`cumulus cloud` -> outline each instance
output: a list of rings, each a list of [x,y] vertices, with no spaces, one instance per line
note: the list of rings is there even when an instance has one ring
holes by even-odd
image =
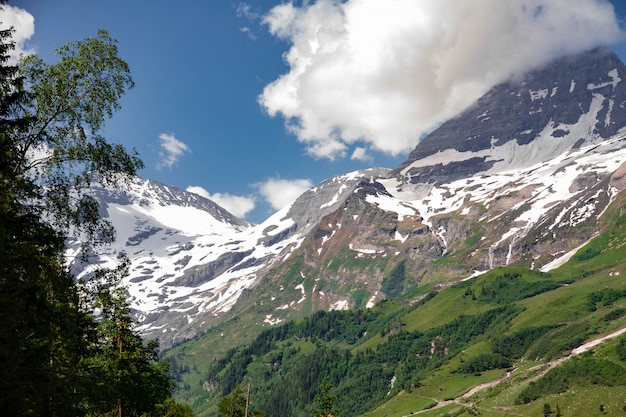
[[[163,133],[159,135],[161,151],[159,153],[161,160],[157,165],[157,169],[170,168],[186,153],[191,153],[191,148],[183,142],[179,140],[172,134]]]
[[[255,184],[256,187],[265,200],[271,205],[273,209],[277,210],[281,209],[289,204],[303,193],[311,188],[313,185],[312,181],[308,179],[297,179],[291,180],[276,178],[271,178],[262,183]]]
[[[291,46],[284,56],[290,70],[265,87],[258,100],[270,116],[283,115],[289,130],[295,134],[312,156],[333,159],[349,155],[350,149],[360,144],[371,149],[395,155],[411,150],[423,135],[462,110],[495,84],[540,65],[559,55],[581,51],[602,44],[609,45],[624,38],[612,5],[606,0],[436,0],[426,1],[404,0],[318,0],[299,7],[290,2],[273,7],[263,20],[271,34],[287,41]],[[353,159],[366,155],[363,151],[352,152]]]
[[[356,160],[366,162],[368,162],[372,160],[371,156],[367,154],[367,150],[365,148],[361,147],[356,147],[353,152],[351,158],[352,160]]]
[[[13,27],[14,31],[12,39],[15,43],[15,49],[9,52],[9,64],[12,65],[16,64],[21,54],[27,55],[35,53],[35,49],[28,47],[28,40],[34,35],[35,31],[34,17],[25,10],[13,6],[5,5],[1,5],[2,14],[0,18],[0,29],[6,29]]]
[[[255,200],[253,196],[239,196],[226,193],[220,193],[210,194],[205,188],[198,186],[187,186],[186,191],[194,193],[211,200],[232,214],[240,218],[245,218],[247,214],[255,208]]]

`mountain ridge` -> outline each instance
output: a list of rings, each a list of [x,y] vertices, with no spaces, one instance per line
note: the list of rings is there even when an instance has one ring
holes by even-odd
[[[118,228],[119,239],[92,263],[112,266],[123,253],[131,259],[130,275],[124,281],[135,300],[133,307],[144,337],[159,339],[164,349],[196,336],[245,312],[257,316],[256,326],[274,325],[322,309],[345,309],[371,306],[380,300],[402,296],[412,291],[466,278],[502,265],[518,265],[536,269],[548,267],[599,232],[597,219],[625,186],[626,128],[626,69],[611,51],[598,49],[573,57],[561,58],[553,64],[530,73],[528,78],[498,85],[464,112],[444,124],[417,145],[406,161],[394,170],[373,168],[337,176],[323,181],[260,224],[252,225],[195,195],[137,178],[125,197],[119,190],[99,190],[94,194],[102,203],[103,211]],[[90,272],[77,264],[80,277]]]

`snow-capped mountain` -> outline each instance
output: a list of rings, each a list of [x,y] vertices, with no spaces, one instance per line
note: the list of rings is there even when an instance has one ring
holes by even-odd
[[[498,266],[517,265],[546,270],[556,267],[603,227],[598,219],[611,203],[621,198],[626,182],[626,67],[607,49],[598,49],[574,56],[562,58],[521,78],[496,86],[463,113],[444,124],[422,141],[403,164],[393,170],[373,169],[355,172],[325,180],[259,225],[247,224],[202,197],[146,180],[136,179],[127,190],[94,189],[104,213],[118,229],[118,239],[93,264],[113,265],[122,253],[132,259],[131,271],[125,282],[133,298],[141,331],[147,338],[159,338],[165,348],[239,314],[249,314],[258,325],[270,325],[320,309],[340,309],[371,306],[378,300],[412,292],[416,286],[443,285]]]
[[[567,151],[603,141],[618,134],[626,125],[626,82],[626,67],[613,52],[605,48],[598,48],[591,51],[558,59],[546,67],[533,71],[522,78],[503,83],[494,87],[473,105],[426,137],[395,171],[411,183],[439,183],[467,177],[480,172],[494,172],[527,167],[555,158]]]
[[[93,187],[93,195],[101,203],[101,215],[107,218],[116,227],[116,240],[113,244],[100,248],[98,255],[90,258],[88,264],[81,263],[77,255],[80,248],[79,242],[72,242],[68,258],[75,260],[73,266],[78,278],[86,276],[96,268],[115,266],[124,255],[131,260],[130,274],[123,282],[131,295],[140,331],[148,338],[160,338],[164,347],[194,336],[198,329],[211,325],[211,318],[229,310],[246,288],[252,287],[265,271],[286,257],[298,247],[311,228],[317,224],[323,216],[335,210],[346,195],[352,192],[361,177],[379,176],[389,170],[372,169],[333,178],[308,191],[291,205],[278,212],[261,224],[253,225],[237,218],[211,201],[195,194],[149,180],[136,178],[126,187],[117,188]]]

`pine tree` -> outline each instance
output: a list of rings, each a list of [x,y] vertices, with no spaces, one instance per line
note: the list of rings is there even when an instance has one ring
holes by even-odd
[[[63,252],[65,248],[63,236],[42,219],[41,212],[28,202],[38,197],[37,188],[32,179],[23,175],[15,169],[19,151],[19,136],[30,127],[31,120],[20,112],[29,98],[17,66],[8,65],[8,52],[15,47],[11,39],[13,30],[0,30],[0,260],[0,375],[0,408],[8,415],[73,415],[74,393],[72,388],[81,382],[74,366],[82,352],[81,336],[91,320],[79,312],[77,295],[72,277],[67,274],[64,267]]]
[[[316,417],[335,417],[342,411],[334,407],[334,403],[336,396],[331,393],[332,385],[326,377],[319,386],[320,392],[315,398],[316,409],[314,410]]]
[[[219,404],[219,411],[223,417],[245,417],[246,399],[243,395],[243,391],[239,387],[235,387],[231,393],[231,395],[223,398],[222,399]]]
[[[168,400],[172,386],[168,374],[168,363],[158,360],[158,343],[154,341],[145,343],[135,329],[130,313],[130,304],[124,287],[120,286],[121,278],[127,274],[128,263],[124,262],[114,271],[103,271],[92,281],[97,289],[89,291],[94,297],[94,307],[100,311],[98,318],[97,335],[91,349],[91,354],[81,362],[81,367],[85,373],[97,381],[90,389],[89,398],[100,398],[89,411],[93,413],[122,416],[132,416],[145,414],[156,415],[160,404],[164,404]]]

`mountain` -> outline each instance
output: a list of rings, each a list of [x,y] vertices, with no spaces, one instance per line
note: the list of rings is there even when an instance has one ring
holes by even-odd
[[[227,315],[200,336],[165,353],[179,379],[180,394],[201,417],[218,415],[217,404],[236,387],[248,386],[252,410],[259,408],[269,415],[313,416],[321,385],[330,383],[335,404],[344,416],[539,415],[623,415],[626,380],[626,242],[626,123],[624,119],[624,65],[607,49],[598,49],[571,57],[566,57],[513,81],[495,87],[464,112],[426,137],[400,166],[390,171],[352,173],[350,187],[342,185],[323,195],[312,188],[275,218],[293,221],[290,233],[303,232],[295,245],[244,291]],[[324,209],[317,216],[299,220],[295,213]],[[323,188],[346,181],[344,176],[324,181]]]
[[[132,307],[139,325],[138,330],[147,338],[160,340],[163,348],[195,336],[199,330],[206,329],[220,321],[242,294],[254,286],[260,277],[296,249],[314,226],[326,215],[337,209],[341,201],[354,190],[363,177],[378,177],[389,170],[371,169],[333,178],[306,192],[302,197],[261,224],[254,225],[237,218],[213,202],[195,194],[142,178],[135,178],[124,188],[93,187],[92,195],[100,202],[101,215],[111,221],[117,231],[116,242],[101,248],[84,263],[78,255],[81,243],[77,240],[70,242],[68,255],[77,278],[88,278],[95,268],[115,267],[122,257],[128,257],[131,262],[129,274],[123,281],[133,299]]]
[[[626,125],[626,109],[623,102],[626,92],[624,66],[616,55],[606,48],[598,48],[587,52],[560,58],[543,68],[532,71],[523,77],[497,85],[470,107],[426,137],[394,172],[404,176],[409,183],[443,183],[472,176],[482,172],[495,172],[527,167],[555,158],[570,150],[594,144],[617,135]]]
[[[418,296],[431,288],[441,288],[500,266],[515,265],[546,272],[571,258],[575,250],[602,231],[601,215],[626,186],[626,86],[626,68],[612,52],[602,48],[558,59],[549,65],[492,88],[473,105],[422,140],[404,163],[392,170],[375,168],[330,178],[305,193],[261,224],[253,225],[236,218],[206,198],[137,177],[127,189],[94,188],[94,195],[100,200],[103,214],[117,227],[119,239],[85,264],[73,264],[79,275],[85,276],[97,265],[112,265],[124,254],[132,260],[130,274],[124,281],[133,297],[140,332],[147,338],[159,338],[164,349],[219,327],[223,323],[247,317],[248,337],[269,326],[310,314],[315,311],[371,307],[383,299]]]
[[[517,80],[496,86],[467,110],[442,126],[418,144],[406,162],[385,176],[363,178],[354,192],[347,195],[338,209],[323,217],[286,261],[267,272],[255,287],[256,298],[240,301],[241,309],[253,309],[258,297],[273,300],[275,309],[265,313],[271,322],[279,322],[320,309],[337,309],[371,306],[378,300],[398,297],[428,287],[448,284],[500,266],[511,265],[548,270],[565,261],[575,250],[599,232],[598,217],[624,187],[626,122],[623,106],[626,96],[622,80],[626,75],[626,67],[607,49],[597,49],[576,56],[562,58]],[[295,204],[306,204],[307,195],[302,195]]]

